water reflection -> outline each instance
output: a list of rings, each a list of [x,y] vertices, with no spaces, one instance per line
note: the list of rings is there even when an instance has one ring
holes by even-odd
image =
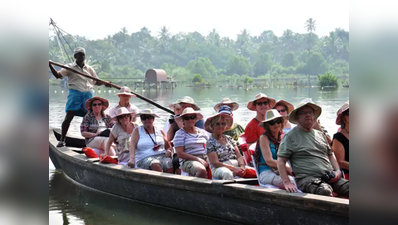
[[[53,173],[49,183],[49,198],[50,224],[72,224],[84,222],[84,224],[111,224],[109,225],[118,224],[173,224],[188,224],[193,225],[198,224],[231,224],[231,222],[222,221],[185,213],[164,208],[156,207],[125,199],[123,199],[98,192],[76,184],[69,179],[62,173],[57,171]]]

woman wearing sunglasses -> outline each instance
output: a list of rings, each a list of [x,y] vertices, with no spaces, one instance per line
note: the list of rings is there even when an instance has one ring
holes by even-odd
[[[125,107],[121,107],[117,109],[117,113],[115,117],[117,123],[112,127],[108,142],[105,151],[105,155],[111,155],[114,153],[110,152],[111,146],[117,139],[116,146],[116,154],[118,157],[118,163],[126,166],[130,158],[129,150],[130,146],[131,138],[134,128],[138,126],[133,121],[133,117],[132,115],[136,112],[131,112]]]
[[[279,114],[283,116],[284,118],[283,133],[285,134],[292,129],[295,125],[290,123],[288,120],[288,116],[290,113],[290,112],[294,110],[294,106],[290,103],[286,101],[282,100],[280,100],[275,104],[274,109],[276,109],[279,113]]]
[[[340,167],[343,170],[345,179],[349,180],[349,101],[347,101],[338,111],[337,113],[336,124],[341,126],[341,130],[335,134],[334,133],[332,145],[332,150],[335,154],[335,156]]]
[[[265,185],[268,184],[284,189],[284,185],[282,180],[277,170],[277,154],[279,146],[283,136],[282,130],[284,125],[285,119],[276,109],[272,109],[267,111],[265,116],[265,120],[259,123],[258,127],[263,127],[265,131],[260,137],[258,141],[256,150],[255,159],[258,163],[259,181],[260,182]],[[289,174],[291,174],[291,169],[287,165],[287,170]],[[294,183],[293,178],[290,176],[289,177],[292,183]]]
[[[234,179],[234,175],[235,176],[243,177],[245,168],[244,160],[238,148],[236,141],[230,136],[223,134],[226,129],[230,128],[233,124],[233,120],[231,107],[224,105],[219,108],[218,113],[208,118],[205,123],[205,130],[212,134],[207,142],[207,155],[209,159],[213,177],[217,179],[228,180]]]
[[[88,111],[84,117],[82,121],[80,126],[81,134],[85,138],[86,146],[98,150],[97,154],[104,154],[105,150],[109,137],[109,128],[112,128],[114,124],[111,120],[110,116],[103,112],[109,107],[109,101],[103,98],[99,97],[94,97],[89,99],[85,103],[85,107]],[[115,151],[113,146],[111,146],[109,151],[114,154]]]
[[[182,114],[175,118],[176,122],[182,121],[183,127],[178,130],[175,135],[173,140],[174,144],[180,163],[182,171],[183,171],[191,176],[206,178],[207,176],[207,169],[208,165],[206,151],[206,143],[209,138],[205,130],[197,127],[195,125],[196,122],[203,119],[203,115],[199,112],[190,107],[188,107],[183,110]]]
[[[131,144],[129,149],[130,155],[130,159],[128,165],[133,168],[136,166],[139,168],[164,172],[172,173],[173,171],[170,146],[165,141],[165,136],[161,132],[161,130],[157,128],[153,125],[155,117],[159,118],[160,117],[148,109],[146,109],[141,112],[136,114],[135,117],[140,117],[141,121],[143,125],[136,127],[133,132],[131,140]]]

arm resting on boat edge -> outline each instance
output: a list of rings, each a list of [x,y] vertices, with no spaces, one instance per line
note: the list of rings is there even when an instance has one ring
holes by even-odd
[[[334,152],[336,159],[340,167],[340,168],[344,169],[349,170],[349,162],[345,161],[345,151],[344,147],[341,142],[334,138],[332,148],[332,152]]]
[[[134,129],[132,135],[130,148],[129,149],[130,155],[130,159],[128,163],[128,166],[132,167],[130,168],[135,168],[135,154],[139,137],[138,127],[137,127],[135,128]]]
[[[278,156],[277,163],[278,170],[284,185],[285,189],[289,192],[297,192],[297,190],[296,186],[292,183],[291,182],[288,176],[286,165],[288,158],[286,158]]]
[[[341,178],[342,174],[339,166],[335,157],[333,153],[332,154],[328,156],[330,157],[329,158],[330,162],[332,165],[335,171],[334,172],[336,176],[329,181],[331,183],[335,182]]]

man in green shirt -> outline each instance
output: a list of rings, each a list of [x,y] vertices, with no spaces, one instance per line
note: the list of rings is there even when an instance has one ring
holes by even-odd
[[[277,166],[285,187],[288,192],[297,192],[296,186],[290,182],[285,165],[289,159],[296,179],[297,186],[302,192],[330,196],[335,192],[339,195],[349,197],[349,181],[342,178],[342,173],[323,132],[313,128],[314,121],[320,116],[322,109],[317,105],[311,101],[303,101],[289,115],[289,121],[297,126],[287,133],[282,140],[279,148],[278,155]]]

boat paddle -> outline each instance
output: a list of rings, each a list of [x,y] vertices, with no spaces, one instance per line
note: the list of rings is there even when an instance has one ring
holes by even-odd
[[[69,70],[84,77],[106,84],[110,86],[119,90],[121,89],[121,87],[110,82],[104,81],[98,78],[94,77],[91,76],[81,72],[69,67],[56,62],[50,61],[49,62],[49,63]],[[153,101],[134,92],[129,91],[137,97],[159,108],[174,115],[174,112],[171,110],[162,106],[157,103]]]

